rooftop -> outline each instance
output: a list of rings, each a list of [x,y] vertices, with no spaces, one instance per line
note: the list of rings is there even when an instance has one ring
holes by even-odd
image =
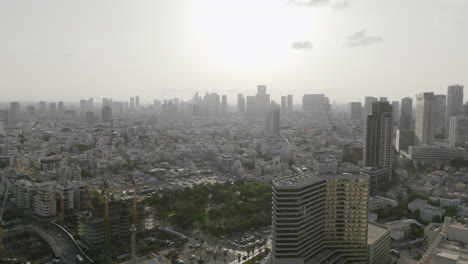
[[[369,223],[368,226],[368,244],[372,244],[373,243],[386,233],[390,228],[385,226],[373,223]]]

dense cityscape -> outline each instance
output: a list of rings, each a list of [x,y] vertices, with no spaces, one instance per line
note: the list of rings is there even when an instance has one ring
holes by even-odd
[[[468,263],[468,253],[464,245],[468,243],[468,154],[466,149],[468,134],[468,103],[463,103],[463,85],[449,85],[446,94],[422,93],[392,101],[385,97],[366,96],[361,102],[337,104],[325,94],[305,94],[301,99],[286,94],[277,102],[272,100],[266,85],[258,85],[251,95],[238,94],[233,105],[228,103],[228,96],[215,93],[197,94],[187,101],[179,98],[156,100],[135,96],[123,102],[107,98],[98,101],[92,97],[75,102],[13,102],[0,106],[0,140],[1,212],[0,246],[2,263],[259,263],[285,264],[344,263]]]

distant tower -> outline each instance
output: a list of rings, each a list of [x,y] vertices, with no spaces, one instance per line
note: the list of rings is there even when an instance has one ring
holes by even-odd
[[[265,119],[265,127],[267,136],[271,137],[272,136],[277,136],[279,135],[280,127],[280,109],[276,107],[273,107],[270,111],[270,112],[266,114]]]
[[[446,138],[447,134],[445,133],[446,131],[445,127],[446,123],[445,119],[446,117],[446,95],[435,95],[435,106],[436,110],[435,125],[435,129],[434,133],[437,138]]]
[[[55,102],[51,102],[50,104],[49,102],[49,113],[52,114],[56,114],[57,112],[57,104]]]
[[[102,121],[105,122],[111,122],[112,118],[112,111],[111,107],[106,105],[102,109]]]
[[[361,102],[351,102],[350,105],[350,118],[356,120],[361,119],[362,113],[362,109]]]
[[[460,85],[453,85],[449,86],[447,91],[446,112],[446,119],[445,117],[446,126],[445,124],[446,130],[446,134],[448,134],[449,123],[450,121],[450,117],[460,115],[462,112],[462,108],[464,92],[464,87]]]
[[[130,99],[130,112],[134,112],[135,110],[135,99],[136,98],[132,97]]]
[[[372,113],[372,104],[375,102],[377,102],[377,98],[375,97],[367,96],[365,97],[364,110],[364,114],[365,116]]]
[[[451,147],[466,147],[466,144],[468,140],[468,117],[459,115],[460,116],[452,116],[450,119],[449,136],[448,136]]]
[[[58,111],[59,115],[63,115],[64,111],[64,103],[63,101],[59,101],[58,104]]]
[[[282,116],[286,116],[287,110],[287,96],[281,96],[281,114]]]
[[[243,114],[241,115],[245,114],[246,109],[246,105],[245,98],[243,95],[244,94],[238,94],[238,98],[237,105],[238,113]]]
[[[389,179],[391,176],[392,171],[393,153],[393,110],[389,102],[381,101],[379,102],[374,102],[372,106],[372,114],[367,116],[366,144],[365,149],[365,167],[389,168]]]
[[[226,115],[228,111],[227,99],[227,95],[222,95],[221,104],[221,109],[222,115]]]
[[[246,99],[246,113],[249,115],[254,115],[255,113],[255,96],[247,96]]]
[[[416,119],[415,130],[416,142],[418,145],[423,144],[432,144],[434,140],[435,129],[436,117],[436,104],[435,97],[433,92],[424,92],[426,93],[416,94]]]
[[[47,110],[46,103],[45,101],[40,101],[39,104],[39,113],[46,113]],[[84,102],[84,106],[86,107],[86,102],[87,101],[83,100],[80,102]]]
[[[400,102],[398,101],[392,101],[393,113],[393,117],[394,121],[396,121],[400,120]]]
[[[288,95],[287,98],[287,114],[290,118],[293,114],[293,95]]]
[[[135,110],[138,111],[140,110],[140,101],[139,96],[135,96]]]
[[[412,118],[413,104],[413,99],[409,97],[406,97],[402,99],[401,104],[401,114],[399,128],[402,129],[411,129]]]

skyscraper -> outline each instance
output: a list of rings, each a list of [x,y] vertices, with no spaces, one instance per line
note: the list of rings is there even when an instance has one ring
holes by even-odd
[[[46,113],[47,110],[46,103],[45,101],[40,101],[39,104],[39,113]],[[82,102],[84,101],[84,102],[86,106],[86,103],[83,99]]]
[[[49,113],[55,115],[53,114],[57,114],[57,104],[55,102],[51,102],[50,104],[49,102]]]
[[[367,116],[367,115],[372,113],[372,104],[375,102],[377,102],[377,98],[375,97],[367,96],[365,97],[364,110],[364,115]]]
[[[272,213],[273,231],[271,259],[273,264],[303,264],[334,263],[367,263],[368,209],[369,185],[369,176],[364,174],[348,174],[344,175],[336,174],[317,175],[309,174],[301,174],[284,178],[273,181],[273,208]]]
[[[136,98],[132,97],[130,99],[130,112],[134,112],[135,110],[135,99]]]
[[[140,110],[140,103],[139,96],[135,96],[135,110],[138,111]]]
[[[266,93],[266,85],[258,85],[257,88],[257,93],[255,97],[256,101],[254,107],[255,107],[255,111],[258,116],[263,116],[270,111],[270,95]]]
[[[362,109],[361,102],[351,102],[350,105],[350,118],[356,120],[361,119],[362,115]]]
[[[399,101],[392,101],[393,113],[393,117],[394,121],[396,121],[400,120],[400,105]]]
[[[293,95],[288,95],[287,98],[287,114],[290,118],[293,114],[293,110],[294,112],[293,105]]]
[[[246,99],[246,113],[250,116],[255,114],[255,96],[247,96]]]
[[[245,114],[246,110],[246,106],[245,97],[244,98],[243,94],[238,94],[238,98],[237,105],[238,113],[243,114],[241,115]]]
[[[450,121],[450,117],[460,115],[462,112],[462,108],[464,92],[464,87],[460,85],[453,85],[449,86],[447,91],[446,112],[446,116],[445,120],[446,126],[446,134],[448,134],[449,123]]]
[[[106,105],[102,109],[102,121],[105,122],[111,122],[112,118],[112,111],[111,107]]]
[[[435,97],[433,92],[424,92],[426,93],[416,94],[416,116],[415,133],[416,139],[415,137],[416,144],[432,144],[434,140],[435,131],[436,115],[436,104]]]
[[[365,160],[365,167],[388,168],[389,172],[389,179],[392,174],[393,152],[393,109],[388,101],[380,101],[378,102],[374,102],[372,106],[372,114],[367,116],[367,120]]]
[[[58,104],[58,111],[59,115],[62,115],[64,112],[64,105],[63,101],[59,101]]]
[[[330,105],[329,98],[327,97],[323,94],[305,94],[303,97],[303,102],[302,107],[304,112],[310,112],[317,115],[325,115],[329,113],[331,107]]]
[[[435,123],[435,131],[434,133],[435,137],[440,138],[445,138],[447,134],[446,131],[445,127],[446,123],[445,121],[446,115],[446,95],[435,95],[436,112]]]
[[[287,97],[285,96],[281,96],[281,114],[282,116],[286,116],[287,110]]]
[[[221,111],[222,115],[226,115],[228,111],[227,99],[227,95],[222,95],[221,100]]]
[[[265,123],[266,135],[270,137],[273,136],[277,136],[279,135],[280,125],[280,109],[276,107],[272,107],[269,113],[267,113],[265,119]]]
[[[413,99],[409,97],[406,97],[402,99],[401,108],[401,114],[399,128],[402,129],[411,129],[412,116],[413,106]]]
[[[452,116],[450,119],[449,134],[448,139],[449,137],[449,142],[451,147],[465,147],[468,139],[468,117],[463,116],[459,115],[460,116]]]
[[[81,113],[85,113],[87,111],[86,108],[86,100],[80,100],[80,111]],[[45,102],[40,102],[39,108],[40,110],[38,111],[42,112],[41,107],[41,103],[44,103],[44,109],[45,107]]]

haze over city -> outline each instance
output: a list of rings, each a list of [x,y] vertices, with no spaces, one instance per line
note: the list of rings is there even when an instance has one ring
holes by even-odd
[[[166,99],[176,97],[187,100],[196,92],[217,92],[229,95],[229,103],[234,103],[234,94],[250,92],[259,83],[268,85],[273,98],[278,101],[281,91],[287,91],[296,96],[308,93],[325,93],[335,102],[360,101],[365,95],[384,96],[395,99],[429,90],[440,93],[450,84],[466,83],[468,68],[467,1],[461,0],[392,0],[357,0],[353,1],[331,0],[279,0],[121,1],[55,1],[51,0],[35,1],[20,0],[16,1],[0,1],[0,73],[1,101],[40,99],[73,102],[80,98],[92,96],[99,98],[111,96],[120,100],[138,93],[145,102],[150,98]]]

